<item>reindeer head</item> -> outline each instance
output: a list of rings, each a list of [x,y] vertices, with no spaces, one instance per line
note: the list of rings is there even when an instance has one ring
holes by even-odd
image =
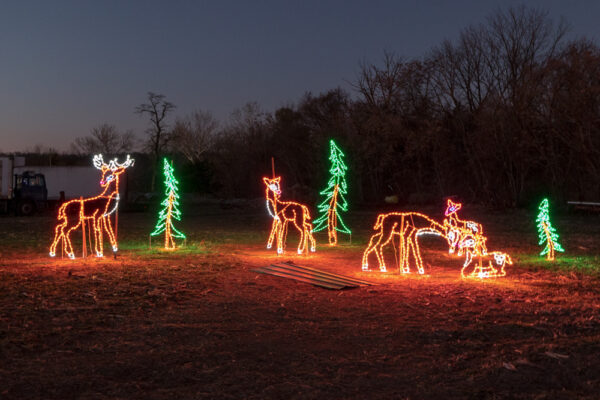
[[[277,177],[272,179],[266,177],[262,177],[264,182],[267,187],[267,189],[273,192],[275,196],[275,198],[279,198],[281,196],[280,183],[281,177]]]
[[[461,209],[462,205],[461,203],[455,203],[448,199],[447,203],[447,207],[444,215],[447,216],[454,214],[459,210]]]
[[[119,163],[115,157],[112,161],[111,159],[107,165],[103,160],[103,156],[100,154],[94,156],[93,161],[93,165],[102,172],[102,176],[100,182],[101,187],[106,188],[112,181],[116,180],[118,176],[124,172],[126,168],[134,165],[134,159],[131,159],[129,154],[123,163]]]
[[[501,252],[493,252],[489,254],[492,254],[497,265],[503,268],[506,265],[513,265],[512,259],[511,258],[508,254]]]

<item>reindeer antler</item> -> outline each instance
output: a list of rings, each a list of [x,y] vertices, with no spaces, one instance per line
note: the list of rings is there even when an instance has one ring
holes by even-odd
[[[104,163],[102,154],[98,154],[93,156],[93,164],[96,168],[101,170],[104,167],[106,167],[106,164]]]
[[[119,163],[116,158],[115,158],[109,162],[109,168],[114,171],[115,170],[119,168],[126,168],[134,165],[134,159],[130,158],[130,154],[129,156],[128,154],[126,159],[123,163]]]
[[[114,160],[115,164],[119,167],[126,168],[134,165],[134,162],[135,160],[131,158],[129,154],[128,153],[126,160],[122,163],[118,163],[116,157]]]

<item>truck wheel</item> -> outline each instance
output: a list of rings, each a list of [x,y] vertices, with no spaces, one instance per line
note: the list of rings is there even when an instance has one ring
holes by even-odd
[[[18,210],[19,214],[25,216],[29,216],[33,214],[35,210],[35,206],[33,202],[31,201],[21,201],[18,206]]]

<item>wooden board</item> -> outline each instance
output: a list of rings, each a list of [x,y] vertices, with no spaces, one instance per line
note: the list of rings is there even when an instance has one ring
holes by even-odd
[[[253,270],[257,272],[285,278],[292,279],[296,281],[312,284],[321,287],[329,289],[338,290],[345,288],[355,288],[361,286],[373,285],[373,283],[345,276],[315,269],[296,265],[291,263],[278,263],[255,269]]]

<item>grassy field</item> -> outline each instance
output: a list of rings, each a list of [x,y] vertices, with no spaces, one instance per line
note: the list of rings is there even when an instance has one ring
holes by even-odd
[[[555,215],[553,220],[567,252],[552,264],[540,257],[533,215],[522,211],[492,213],[482,209],[463,209],[463,217],[481,222],[487,231],[489,250],[505,250],[514,260],[507,277],[485,281],[460,279],[461,259],[448,256],[446,244],[435,238],[422,242],[426,275],[402,275],[392,268],[388,273],[361,272],[361,257],[376,216],[375,212],[355,212],[346,219],[354,232],[351,243],[343,236],[339,248],[328,248],[325,235],[317,235],[318,253],[301,257],[294,253],[297,237],[290,233],[287,253],[280,257],[264,248],[271,221],[262,209],[248,212],[204,208],[183,210],[186,218],[180,225],[189,237],[185,248],[173,253],[149,248],[148,237],[157,215],[148,213],[121,214],[119,224],[120,251],[117,258],[51,259],[47,255],[55,219],[50,215],[28,218],[0,217],[0,399],[123,399],[278,398],[521,399],[599,398],[600,384],[600,218],[596,215]],[[335,291],[253,272],[253,268],[286,260],[375,282],[377,286]],[[76,237],[77,256],[81,256],[81,240]],[[435,217],[439,210],[422,210]],[[392,266],[394,253],[386,253]]]

